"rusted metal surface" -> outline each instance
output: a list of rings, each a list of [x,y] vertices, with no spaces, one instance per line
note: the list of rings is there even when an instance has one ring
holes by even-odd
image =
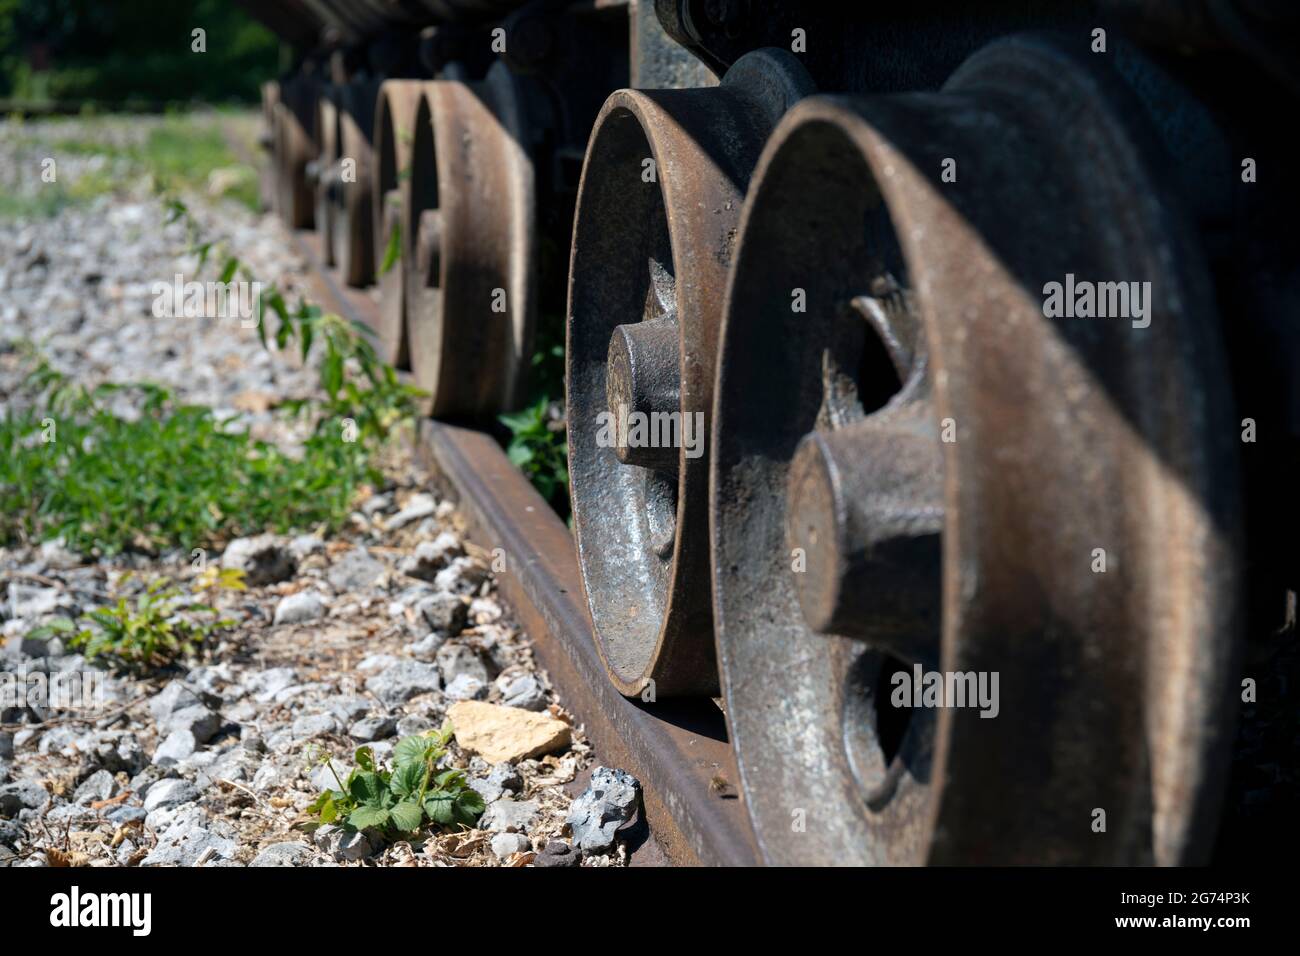
[[[716,626],[727,708],[749,811],[769,863],[1186,863],[1209,854],[1231,724],[1240,565],[1236,435],[1204,262],[1158,176],[1125,92],[1105,67],[1033,38],[993,44],[964,64],[939,94],[809,99],[790,113],[766,147],[743,218],[720,352],[711,491]],[[892,673],[936,661],[943,673],[999,674],[996,718],[976,706],[903,711],[890,703]],[[1043,295],[1069,274],[1092,281],[1151,282],[1146,326],[1127,319],[1048,317]],[[942,497],[937,507],[926,461],[941,461]],[[903,340],[908,329],[921,329],[925,360]],[[942,623],[925,614],[926,595],[942,607]],[[943,179],[947,157],[958,157],[956,181]],[[806,312],[791,307],[793,289],[805,294]],[[942,536],[940,567],[934,568],[934,532]],[[796,582],[817,567],[825,582]]]
[[[307,165],[320,153],[315,140],[318,84],[312,77],[298,76],[280,83],[280,100],[273,105],[273,139],[275,147],[277,194],[277,208],[281,217],[290,228],[311,228],[314,221],[315,197],[307,176]]]
[[[380,355],[396,367],[407,367],[409,363],[406,333],[405,271],[411,254],[411,239],[415,231],[410,220],[411,191],[416,177],[412,164],[417,114],[426,85],[426,81],[394,79],[383,82],[376,109],[374,183],[372,189],[374,200],[374,272],[381,297],[381,310],[377,327]],[[422,187],[430,180],[436,181],[436,169],[422,169],[419,174]],[[395,260],[389,253],[395,242],[397,253]]]
[[[374,80],[362,77],[353,80],[338,89],[338,147],[336,164],[322,184],[328,186],[327,196],[332,212],[330,236],[332,241],[331,259],[343,280],[350,286],[363,287],[372,283],[375,273],[373,144],[374,116],[378,85]]]
[[[274,211],[278,214],[278,164],[275,131],[276,126],[275,107],[280,97],[280,84],[276,81],[269,81],[261,84],[261,95],[263,127],[259,135],[258,147],[267,153],[266,157],[257,157],[253,164],[259,169],[260,196],[263,207]]]
[[[307,166],[306,177],[315,194],[315,231],[320,238],[324,266],[331,267],[335,266],[334,249],[335,240],[334,231],[335,210],[340,203],[341,182],[339,165],[340,151],[338,88],[332,84],[324,84],[318,98],[316,137],[320,152]]]
[[[531,356],[536,314],[536,203],[529,104],[535,93],[524,78],[514,76],[501,64],[496,64],[481,84],[442,80],[426,83],[416,118],[408,222],[411,235],[408,266],[404,271],[408,349],[415,382],[429,394],[423,411],[444,418],[479,420],[516,406],[522,397],[527,364]]]
[[[782,51],[764,51],[743,57],[716,88],[684,91],[618,91],[609,98],[596,122],[584,163],[572,249],[567,334],[567,404],[572,501],[584,587],[610,680],[627,696],[714,695],[717,690],[708,583],[706,440],[722,302],[744,192],[766,136],[784,111],[812,88],[797,60]],[[638,421],[650,426],[639,441],[632,431]]]

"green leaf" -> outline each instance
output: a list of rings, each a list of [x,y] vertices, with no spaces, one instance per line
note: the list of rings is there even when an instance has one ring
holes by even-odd
[[[354,761],[361,770],[373,773],[375,769],[373,749],[367,746],[363,746],[356,749],[354,753]]]
[[[364,805],[348,813],[347,823],[359,830],[374,827],[382,828],[387,825],[390,819],[390,810],[368,805]]]
[[[485,803],[481,795],[475,790],[466,788],[457,795],[454,801],[454,817],[456,822],[469,826],[473,826],[485,810]]]
[[[394,762],[399,767],[405,764],[416,763],[420,764],[423,771],[423,763],[427,760],[434,743],[431,738],[421,735],[415,735],[406,737],[399,741],[394,750]]]
[[[390,783],[391,790],[402,797],[408,797],[417,793],[424,780],[425,768],[423,761],[412,761],[405,763],[399,764],[392,776]]]
[[[395,224],[390,234],[380,269],[381,275],[386,275],[401,258],[401,232],[400,225]]]
[[[424,814],[420,805],[411,799],[397,803],[392,809],[390,814],[392,824],[396,829],[406,832],[412,832],[419,829],[423,821]]]
[[[455,820],[455,796],[447,791],[434,791],[426,795],[424,805],[425,810],[432,822],[441,825],[451,825]]]
[[[387,792],[387,788],[376,773],[367,771],[355,773],[349,782],[349,789],[352,796],[359,802],[378,806]]]
[[[239,267],[239,260],[234,257],[228,257],[223,268],[218,281],[223,284],[229,284],[234,277]]]
[[[327,353],[321,369],[321,384],[332,400],[336,397],[343,383],[343,370],[344,360],[342,354],[335,349],[332,342],[331,347]]]

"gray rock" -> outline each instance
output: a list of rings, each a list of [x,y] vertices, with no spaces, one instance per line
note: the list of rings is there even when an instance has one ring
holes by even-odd
[[[118,785],[113,775],[106,770],[98,770],[89,777],[76,789],[73,799],[76,804],[84,805],[109,799],[118,793]]]
[[[455,559],[464,555],[464,549],[454,535],[448,532],[444,532],[432,541],[421,542],[413,553],[404,558],[399,565],[399,570],[408,576],[427,581],[435,580],[437,573],[447,566]]]
[[[508,763],[501,763],[492,766],[485,776],[471,777],[468,785],[481,795],[485,803],[493,803],[507,793],[513,794],[522,791],[524,785],[522,777],[517,768]]]
[[[392,492],[375,494],[362,503],[361,508],[362,513],[368,517],[372,517],[378,513],[388,511],[392,509],[394,505],[394,498]]]
[[[27,837],[25,825],[16,820],[0,820],[0,847],[8,847],[15,848],[25,841]]]
[[[525,835],[514,833],[499,833],[489,843],[495,856],[500,860],[505,860],[517,853],[531,851],[531,842]]]
[[[221,836],[209,829],[199,825],[187,826],[173,826],[162,836],[155,847],[141,862],[141,866],[195,866],[200,859],[207,858],[206,865],[212,865],[217,860],[232,860],[239,849],[236,840]]]
[[[334,698],[326,701],[325,705],[343,724],[351,724],[366,717],[372,709],[372,702],[367,698],[355,695],[339,698]]]
[[[448,684],[445,691],[447,698],[453,701],[478,700],[485,698],[488,690],[487,685],[477,677],[470,674],[462,673]]]
[[[409,715],[397,721],[396,734],[399,738],[409,736],[421,734],[436,728],[437,724],[433,720],[421,715]]]
[[[199,743],[191,730],[179,729],[170,733],[156,749],[153,756],[153,763],[160,767],[166,767],[174,765],[192,756],[199,747]]]
[[[88,807],[74,804],[64,804],[45,811],[44,819],[50,824],[70,825],[75,824],[92,825],[100,819],[99,812]]]
[[[12,732],[8,731],[0,731],[0,759],[12,759],[14,752],[14,736]]]
[[[265,534],[254,537],[237,539],[229,543],[221,558],[222,568],[243,570],[245,583],[251,586],[261,586],[280,582],[291,578],[296,572],[296,558],[274,535]]]
[[[291,842],[282,842],[265,847],[254,859],[249,865],[253,867],[289,867],[304,866],[309,864],[314,855],[313,849],[306,844]]]
[[[405,651],[418,660],[427,662],[435,660],[437,653],[449,638],[436,632],[431,632],[419,641],[406,645]]]
[[[301,623],[319,618],[325,614],[325,606],[321,596],[313,591],[306,590],[282,598],[277,605],[274,613],[273,624],[277,625]]]
[[[121,805],[113,808],[105,814],[105,819],[116,826],[122,826],[134,822],[141,822],[145,820],[147,815],[145,810],[141,807]]]
[[[433,582],[437,590],[460,594],[472,594],[488,577],[487,569],[470,557],[460,557],[453,560],[448,566],[437,573]]]
[[[624,771],[603,767],[593,769],[589,786],[571,805],[566,821],[573,836],[573,844],[585,854],[605,854],[614,848],[616,831],[631,820],[636,813],[640,785],[636,778]]]
[[[206,706],[201,705],[185,707],[172,713],[159,723],[160,732],[170,734],[182,730],[187,731],[192,734],[197,744],[205,744],[215,736],[222,724],[221,717]]]
[[[411,497],[402,509],[385,523],[387,530],[396,530],[418,520],[434,515],[437,509],[437,503],[433,496],[425,493],[419,493]]]
[[[196,692],[181,681],[173,680],[160,692],[151,698],[148,705],[150,713],[156,723],[163,724],[169,716],[178,711],[193,707],[203,707],[207,703]]]
[[[42,543],[38,550],[39,560],[49,568],[65,570],[75,567],[81,563],[81,556],[67,548],[62,538],[58,538]]]
[[[336,733],[339,729],[337,720],[331,714],[323,713],[301,716],[294,721],[291,728],[293,736],[296,740],[304,740],[319,736]]]
[[[365,858],[375,851],[367,834],[361,831],[347,832],[343,828],[331,825],[319,827],[315,834],[316,846],[339,862],[353,862]]]
[[[342,592],[362,590],[372,586],[387,572],[382,562],[376,559],[363,547],[356,547],[345,554],[328,570],[327,579],[336,591]]]
[[[569,844],[559,840],[550,840],[544,849],[535,856],[533,863],[534,867],[547,868],[564,868],[580,866],[580,854]]]
[[[62,610],[66,611],[75,610],[65,598],[65,592],[56,587],[39,587],[11,581],[9,588],[9,607],[10,617],[17,619],[33,619]]]
[[[292,668],[284,667],[278,667],[255,673],[245,679],[245,686],[257,702],[266,703],[272,701],[276,695],[297,683],[296,673]]]
[[[468,607],[459,595],[448,593],[438,593],[420,600],[415,606],[416,612],[436,634],[447,636],[455,636],[463,630],[467,621]]]
[[[441,686],[440,672],[437,666],[414,661],[400,661],[368,680],[366,686],[369,691],[377,696],[386,706],[393,708],[418,695],[439,690]]]
[[[50,797],[47,791],[37,783],[26,781],[19,781],[0,785],[0,817],[8,818],[17,817],[22,810],[40,811],[50,803]]]
[[[478,823],[478,828],[489,832],[526,831],[534,824],[539,810],[538,801],[519,801],[503,798],[489,805]]]
[[[536,677],[530,674],[526,674],[509,681],[502,689],[502,705],[536,712],[545,711],[548,705],[544,690]]]
[[[260,793],[283,788],[287,786],[292,782],[294,774],[286,769],[274,763],[264,763],[255,773],[251,782],[251,788]]]
[[[296,559],[300,561],[312,555],[323,551],[325,546],[323,541],[319,536],[312,534],[305,534],[294,537],[289,544],[289,550]]]
[[[465,644],[447,644],[439,650],[436,656],[438,669],[445,681],[450,682],[463,675],[467,675],[473,677],[484,685],[488,684],[492,678],[487,665],[475,649]]]
[[[397,722],[391,717],[373,716],[356,722],[349,728],[349,736],[360,742],[372,742],[393,736],[396,730]]]
[[[376,674],[399,662],[402,658],[389,654],[369,654],[354,668],[359,672],[365,674]]]
[[[199,798],[200,793],[194,785],[182,779],[166,779],[154,784],[149,790],[143,802],[144,810],[148,813],[158,809],[171,809],[193,802]]]

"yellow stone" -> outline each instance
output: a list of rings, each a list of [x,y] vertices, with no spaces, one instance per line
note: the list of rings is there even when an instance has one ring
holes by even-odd
[[[462,701],[452,705],[447,714],[454,729],[456,739],[461,748],[492,763],[513,762],[563,750],[571,743],[571,728],[563,721],[531,711],[476,701]]]

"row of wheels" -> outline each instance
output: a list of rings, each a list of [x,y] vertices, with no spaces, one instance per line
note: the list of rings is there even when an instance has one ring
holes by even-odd
[[[595,120],[582,166],[568,267],[566,393],[574,532],[596,642],[612,682],[628,697],[711,696],[725,708],[749,816],[770,863],[1188,863],[1204,859],[1212,842],[1234,722],[1243,561],[1238,427],[1208,264],[1179,198],[1160,174],[1172,149],[1120,73],[1046,36],[999,39],[970,57],[938,91],[870,96],[822,95],[796,56],[773,48],[746,53],[711,88],[613,91]],[[264,102],[275,158],[266,192],[287,224],[317,229],[326,255],[347,282],[381,289],[380,345],[387,360],[410,368],[433,416],[482,420],[522,401],[538,316],[539,129],[548,108],[542,90],[498,63],[475,81],[450,67],[436,79],[268,84]],[[1046,306],[1047,289],[1076,278],[1133,289],[1132,314],[1093,318]],[[965,706],[922,699],[928,676],[972,692]]]

